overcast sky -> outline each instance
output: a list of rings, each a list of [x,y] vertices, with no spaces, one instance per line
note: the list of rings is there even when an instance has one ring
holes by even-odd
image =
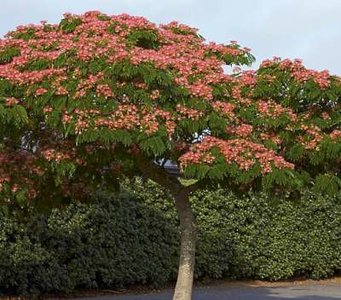
[[[58,22],[64,12],[81,13],[90,10],[99,10],[108,14],[128,13],[134,15],[144,16],[156,23],[165,23],[174,20],[199,28],[200,32],[207,40],[219,42],[227,42],[235,40],[250,48],[257,59],[257,63],[266,58],[277,56],[284,58],[301,58],[308,67],[320,70],[327,69],[336,74],[341,75],[341,0],[201,0],[1,0],[0,19],[0,37],[20,24],[37,23],[41,20],[47,20],[51,23]]]

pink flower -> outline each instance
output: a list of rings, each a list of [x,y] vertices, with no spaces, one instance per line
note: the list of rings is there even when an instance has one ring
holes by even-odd
[[[5,101],[5,105],[11,107],[9,106],[13,106],[19,103],[19,100],[13,97],[8,97],[10,98],[6,98]]]
[[[35,91],[35,96],[39,96],[44,94],[47,93],[47,89],[41,87],[39,88]]]

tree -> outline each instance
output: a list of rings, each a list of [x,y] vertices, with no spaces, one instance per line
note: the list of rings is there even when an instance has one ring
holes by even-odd
[[[98,12],[88,12],[82,15],[66,14],[59,24],[54,25],[43,22],[39,25],[20,26],[0,41],[0,198],[3,207],[29,203],[51,205],[66,199],[83,199],[99,188],[117,188],[121,176],[142,175],[167,188],[174,198],[180,221],[181,237],[180,264],[174,299],[190,299],[192,291],[196,229],[189,199],[190,194],[200,188],[220,184],[239,192],[261,189],[274,193],[284,193],[288,196],[306,186],[320,192],[335,193],[341,189],[340,169],[341,147],[341,79],[324,71],[320,72],[306,69],[299,60],[283,60],[276,58],[263,62],[257,71],[242,71],[237,68],[229,75],[223,66],[251,64],[254,59],[247,48],[243,48],[235,42],[225,45],[206,42],[193,28],[174,22],[159,27],[143,18],[126,15],[109,16]],[[169,160],[180,167],[180,176],[175,176],[167,172],[165,165]]]

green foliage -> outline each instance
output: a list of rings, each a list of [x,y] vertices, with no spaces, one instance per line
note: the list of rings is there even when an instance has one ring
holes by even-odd
[[[72,204],[63,210],[56,209],[45,215],[27,214],[17,211],[0,215],[0,293],[33,294],[58,291],[68,292],[76,288],[116,288],[133,284],[146,284],[161,285],[176,278],[178,259],[178,223],[174,206],[170,196],[153,183],[139,181],[127,182],[120,196],[107,196],[99,193],[91,204]],[[262,194],[250,194],[243,197],[238,197],[222,189],[211,192],[205,191],[194,194],[192,202],[199,230],[195,273],[197,278],[246,278],[276,280],[299,276],[317,279],[333,275],[341,271],[341,262],[339,254],[341,250],[341,196],[323,197],[307,192],[298,200],[272,199]]]
[[[314,191],[321,191],[327,194],[332,195],[336,193],[341,187],[341,179],[336,176],[328,174],[322,174],[318,175],[315,181]]]
[[[139,29],[131,32],[128,37],[128,44],[146,49],[157,49],[159,45],[159,38],[156,30],[147,30]]]
[[[165,153],[167,149],[167,146],[161,138],[157,136],[153,137],[152,137],[141,139],[140,146],[145,152],[149,154],[154,154],[156,157]]]
[[[70,33],[74,31],[77,27],[78,25],[82,24],[82,20],[80,18],[73,17],[69,18],[66,18],[62,19],[58,27],[66,33]]]
[[[123,194],[119,197],[100,197],[92,205],[72,204],[64,210],[53,210],[49,215],[33,216],[28,219],[17,221],[18,216],[0,217],[0,292],[4,292],[24,294],[36,294],[40,292],[50,292],[55,291],[68,292],[78,287],[95,288],[114,288],[136,283],[152,283],[158,286],[175,277],[176,273],[178,241],[178,233],[174,218],[174,211],[170,214],[171,202],[165,202],[159,198],[157,203],[152,203],[155,198],[147,200],[140,195],[130,196]]]
[[[223,54],[219,52],[210,52],[206,55],[211,56],[215,56],[219,59],[223,60],[227,65],[230,65],[232,63],[238,65],[250,65],[255,61],[255,57],[250,53],[248,53],[246,52],[244,56],[241,56],[236,59],[236,56],[227,53]],[[225,46],[225,47],[229,49],[240,49],[240,46],[236,44],[232,45],[233,44]]]
[[[7,111],[7,117],[10,122],[15,124],[19,126],[20,125],[27,124],[29,120],[28,121],[28,116],[26,110],[23,106],[16,105],[9,109]]]
[[[54,61],[54,65],[56,68],[60,68],[69,64],[70,64],[75,61],[75,54],[77,53],[76,49],[73,49],[66,51],[59,55],[58,58]]]
[[[5,64],[11,62],[14,57],[19,56],[21,52],[19,48],[15,47],[9,47],[7,48],[6,48],[1,51],[0,52],[0,65],[3,64]]]
[[[302,276],[317,279],[330,276],[340,271],[341,263],[339,256],[341,249],[340,237],[341,231],[340,197],[328,198],[307,193],[300,199],[294,201],[274,199],[270,199],[263,195],[249,195],[240,199],[230,194],[226,197],[226,191],[220,190],[210,193],[201,192],[193,199],[194,209],[200,229],[199,236],[197,262],[197,276],[240,278],[251,278],[273,280],[285,279],[294,276]]]
[[[41,59],[33,59],[20,68],[20,70],[25,71],[37,71],[47,69],[50,65],[51,64],[48,59],[43,59],[39,58]]]
[[[27,41],[31,39],[35,38],[35,29],[29,27],[22,31],[13,32],[10,36],[16,39],[21,39]]]

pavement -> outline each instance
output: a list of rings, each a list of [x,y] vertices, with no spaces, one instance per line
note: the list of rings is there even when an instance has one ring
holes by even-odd
[[[341,299],[341,284],[338,283],[332,284],[291,284],[284,286],[266,286],[244,285],[222,284],[214,286],[198,287],[194,287],[193,300],[285,300],[289,299],[308,300],[326,300]],[[83,300],[172,300],[172,290],[163,290],[163,291],[145,294],[106,295],[104,296],[87,297],[77,298]]]

